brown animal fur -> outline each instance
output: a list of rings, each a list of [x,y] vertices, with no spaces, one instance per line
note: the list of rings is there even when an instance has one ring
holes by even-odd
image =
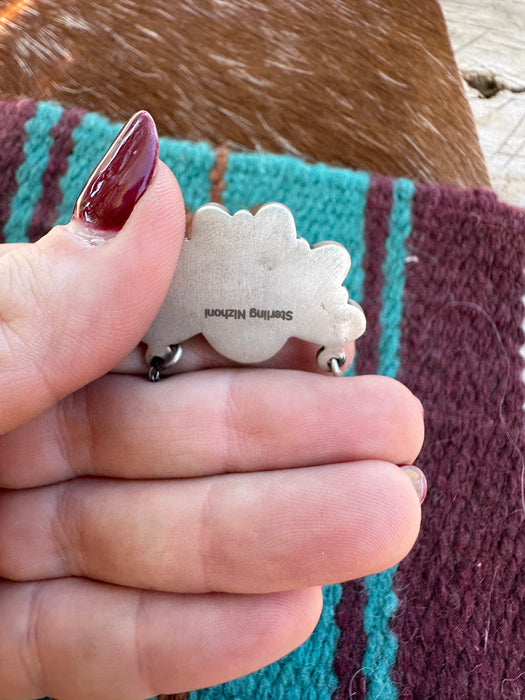
[[[151,0],[147,4],[132,0],[119,0],[109,3],[92,0],[21,0],[0,3],[0,93],[58,100],[67,105],[80,105],[122,121],[139,108],[151,110],[162,133],[222,145],[296,154],[309,159],[420,179],[445,181],[467,186],[488,185],[488,177],[438,4],[435,0],[419,3],[408,0],[288,0]]]

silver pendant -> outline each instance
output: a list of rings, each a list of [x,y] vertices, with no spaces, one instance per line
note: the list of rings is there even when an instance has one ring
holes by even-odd
[[[281,203],[264,204],[255,215],[244,209],[232,215],[221,205],[210,203],[199,208],[193,216],[191,237],[184,240],[177,268],[164,303],[143,340],[147,347],[145,358],[150,368],[149,377],[155,382],[162,373],[170,373],[179,358],[183,341],[201,333],[216,351],[230,360],[244,364],[258,363],[273,357],[291,336],[323,346],[316,355],[320,368],[339,375],[345,361],[344,346],[364,333],[366,322],[361,306],[349,298],[343,282],[350,268],[350,255],[340,243],[327,241],[311,246],[304,238],[298,238],[292,212]]]

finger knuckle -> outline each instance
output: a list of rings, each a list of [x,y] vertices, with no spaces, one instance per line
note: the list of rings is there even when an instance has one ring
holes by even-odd
[[[66,574],[82,575],[86,570],[86,547],[82,517],[81,496],[78,492],[78,485],[77,480],[63,482],[55,488],[55,513],[50,530],[56,559],[60,561],[62,570]]]

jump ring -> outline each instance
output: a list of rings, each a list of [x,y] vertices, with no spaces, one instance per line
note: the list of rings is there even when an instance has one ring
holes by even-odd
[[[331,371],[334,377],[339,377],[343,376],[342,368],[345,362],[346,357],[332,357],[329,363]]]

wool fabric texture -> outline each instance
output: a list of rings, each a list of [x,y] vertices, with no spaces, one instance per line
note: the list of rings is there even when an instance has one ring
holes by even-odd
[[[290,156],[214,151],[208,144],[161,138],[160,155],[178,177],[189,213],[207,201],[219,198],[231,212],[277,200],[292,209],[299,234],[311,243],[333,239],[346,245],[353,258],[347,284],[351,298],[361,303],[367,316],[368,332],[358,341],[353,373],[381,373],[402,380],[424,403],[427,435],[418,463],[427,475],[430,487],[423,511],[421,534],[413,550],[396,568],[361,580],[325,587],[322,618],[309,640],[289,656],[251,675],[220,686],[188,693],[189,700],[393,700],[399,698],[507,699],[525,697],[525,520],[523,434],[524,385],[522,379],[525,212],[501,203],[493,192],[421,184],[303,162]],[[51,103],[0,101],[0,242],[35,241],[56,223],[69,221],[80,188],[121,127],[97,115]]]

